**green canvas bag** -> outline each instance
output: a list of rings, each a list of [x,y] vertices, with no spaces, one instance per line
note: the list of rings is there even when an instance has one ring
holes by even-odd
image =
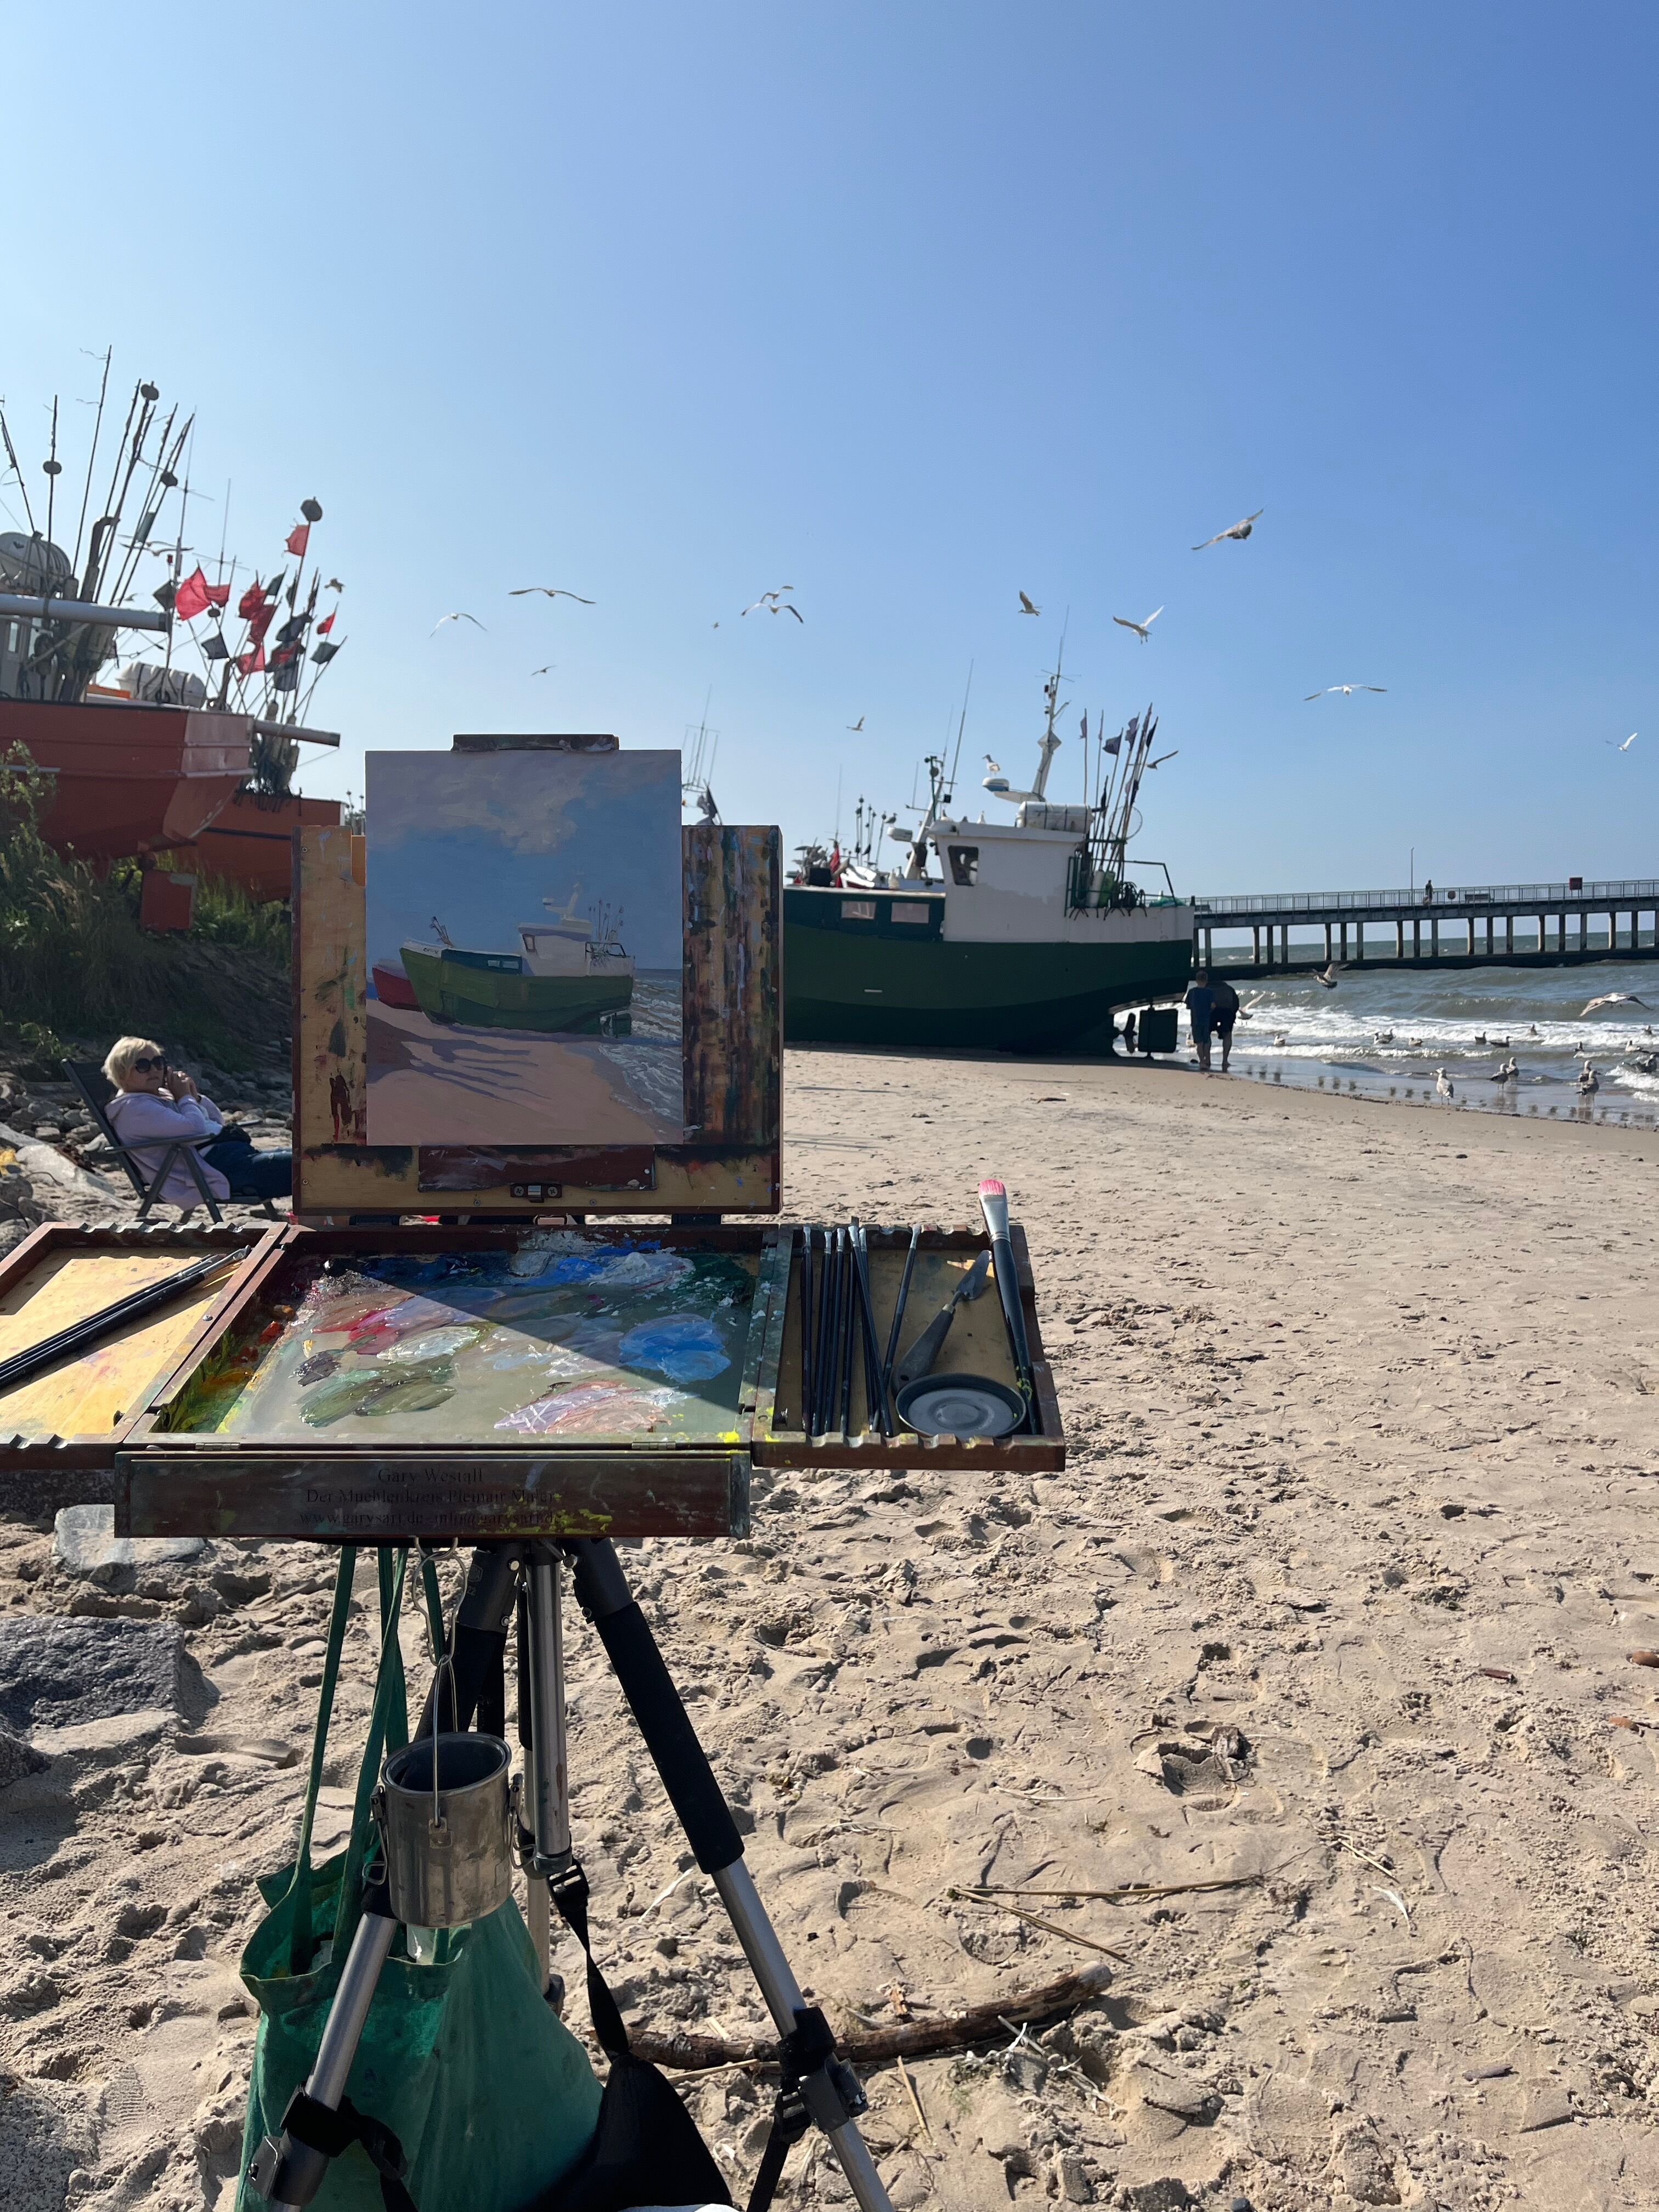
[[[542,1998],[536,1954],[514,1900],[485,1919],[439,1936],[434,1962],[409,1957],[401,1932],[380,1976],[347,2087],[350,2102],[396,2134],[405,2157],[407,2186],[420,2212],[514,2212],[568,2172],[590,2144],[602,2095],[584,2049]],[[380,1550],[380,1653],[373,1711],[346,1850],[313,1868],[309,1848],[352,1587],[356,1547],[341,1551],[299,1848],[294,1865],[258,1882],[268,1909],[241,1954],[240,1977],[259,2008],[236,2212],[256,2212],[266,2203],[245,2177],[263,2137],[278,2132],[290,2096],[307,2078],[361,1913],[363,1867],[375,1838],[368,1804],[384,1754],[407,1742],[406,1698],[397,1629],[407,1553]],[[319,2212],[382,2212],[380,2180],[362,2147],[355,2143],[333,2162],[313,2203]],[[442,1638],[434,1575],[427,1576],[435,1638]]]

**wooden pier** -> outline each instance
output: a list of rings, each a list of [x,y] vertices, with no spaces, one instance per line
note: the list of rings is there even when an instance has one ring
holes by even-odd
[[[1414,890],[1212,897],[1195,899],[1194,966],[1222,965],[1231,976],[1251,978],[1315,971],[1332,963],[1348,968],[1565,967],[1605,961],[1659,958],[1659,878],[1594,883],[1574,878],[1559,884],[1433,887]],[[1291,931],[1305,935],[1322,928],[1322,948],[1291,945]],[[1249,933],[1249,953],[1239,944],[1216,948],[1214,941]]]

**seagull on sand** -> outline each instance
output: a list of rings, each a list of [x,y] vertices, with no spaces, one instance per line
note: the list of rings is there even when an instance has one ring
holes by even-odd
[[[1633,994],[1613,993],[1594,998],[1582,1011],[1581,1018],[1588,1016],[1600,1008],[1628,1004],[1646,1006],[1647,1003]]]
[[[1388,688],[1367,684],[1338,684],[1310,695],[1305,695],[1304,704],[1333,693],[1339,693],[1346,696],[1352,696],[1356,690],[1381,694],[1386,692]]]
[[[1617,744],[1611,740],[1604,741],[1610,746],[1622,754],[1627,752],[1632,745],[1635,743],[1639,733],[1632,732],[1624,742]]]
[[[596,602],[561,587],[532,586],[517,588],[509,592],[508,596],[526,596],[540,593],[552,599],[567,596],[580,604],[592,605]]]
[[[1518,1066],[1513,1056],[1492,1073],[1487,1079],[1502,1084],[1506,1084],[1518,1079]]]
[[[1041,615],[1041,610],[1023,589],[1018,592],[1020,602],[1020,611],[1024,614],[1036,617]]]
[[[1592,1097],[1600,1089],[1600,1080],[1592,1061],[1587,1059],[1577,1080],[1577,1088],[1581,1095]]]
[[[1243,541],[1252,535],[1254,523],[1265,510],[1259,510],[1218,533],[1209,540],[1191,549],[1194,550],[1206,550],[1209,546],[1224,540]]]
[[[484,631],[487,628],[470,613],[462,611],[446,614],[441,617],[429,635],[434,635],[447,623],[465,620]]]
[[[1165,609],[1161,607],[1140,622],[1121,617],[1113,617],[1114,623],[1130,629],[1135,632],[1143,644],[1148,641],[1148,635],[1151,625]]]
[[[1436,1069],[1436,1091],[1438,1097],[1449,1100],[1455,1097],[1455,1086],[1443,1066]]]
[[[1328,963],[1326,970],[1316,973],[1314,980],[1324,988],[1333,989],[1338,988],[1339,974],[1337,963],[1334,961]]]
[[[793,586],[784,586],[778,590],[763,592],[758,599],[740,611],[743,616],[763,607],[775,616],[781,611],[787,611],[793,614],[799,622],[804,623],[804,617],[799,611],[784,595],[793,591]]]

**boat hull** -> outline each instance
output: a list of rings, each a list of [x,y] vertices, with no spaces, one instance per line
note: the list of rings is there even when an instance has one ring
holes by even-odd
[[[257,902],[288,899],[291,894],[293,831],[297,828],[338,827],[342,812],[340,802],[305,798],[293,793],[275,797],[240,790],[197,837],[189,855],[198,873],[234,884]]]
[[[1191,973],[1191,935],[1014,942],[954,941],[942,934],[911,941],[816,926],[791,908],[800,894],[785,891],[784,1024],[786,1042],[1015,1050],[1064,1050],[1105,1042],[1106,1025],[1116,1009],[1183,993]]]
[[[410,1011],[419,1011],[419,1001],[404,968],[386,963],[375,963],[371,969],[371,979],[376,997],[382,1004]]]
[[[161,706],[64,704],[0,701],[0,757],[19,744],[52,779],[52,796],[41,818],[41,833],[52,845],[95,862],[169,851],[191,845],[232,800],[249,772],[252,725],[246,715]]]
[[[402,951],[403,967],[419,1007],[430,1019],[475,1027],[496,1027],[545,1033],[598,1032],[605,1016],[622,1012],[631,1006],[633,976],[540,976],[480,967],[406,945]]]

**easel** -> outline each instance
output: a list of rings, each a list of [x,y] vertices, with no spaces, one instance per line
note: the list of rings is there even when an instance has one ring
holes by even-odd
[[[502,1666],[507,1621],[519,1609],[521,1739],[528,1734],[528,1828],[520,1830],[520,1855],[529,1884],[529,1919],[545,1990],[550,1986],[550,1911],[555,1904],[580,1933],[586,1926],[586,1882],[571,1847],[565,1726],[561,1563],[570,1563],[577,1600],[597,1632],[699,1864],[719,1893],[779,2033],[783,2078],[767,2159],[774,2186],[788,2148],[811,2124],[823,2130],[862,2212],[890,2212],[890,2200],[856,2122],[868,2104],[819,2007],[807,2004],[743,1859],[742,1842],[709,1764],[609,1540],[578,1540],[478,1547],[452,1638],[453,1691],[443,1698],[436,1679],[416,1735],[429,1734],[440,1718],[461,1729],[503,1705]],[[328,2117],[337,2113],[376,1986],[398,1928],[383,1886],[371,1886],[310,2077],[289,2109],[283,2135],[266,2139],[249,2171],[251,2182],[274,2207],[305,2207],[321,2186],[335,2135]]]
[[[422,1192],[463,1191],[471,1214],[523,1218],[526,1197],[581,1210],[669,1212],[678,1228],[718,1228],[723,1212],[777,1210],[780,1042],[777,957],[780,910],[776,833],[703,828],[685,833],[688,1115],[703,1141],[635,1158],[422,1152],[405,1163],[338,1138],[361,1130],[362,937],[361,857],[335,833],[299,833],[296,842],[296,1212],[337,1221],[362,1188],[381,1206],[420,1206]],[[556,1907],[586,1943],[586,1882],[571,1848],[565,1723],[562,1573],[568,1563],[577,1600],[598,1633],[699,1865],[718,1891],[779,2034],[782,2081],[756,2195],[769,2202],[789,2147],[813,2124],[825,2133],[862,2212],[890,2212],[890,2200],[856,2124],[867,2102],[820,2008],[807,2003],[746,1868],[738,1828],[610,1540],[575,1537],[479,1543],[442,1671],[435,1679],[416,1736],[471,1728],[498,1735],[505,1730],[504,1654],[507,1623],[517,1610],[520,1735],[528,1753],[518,1850],[528,1886],[528,1921],[546,1996],[551,1991],[551,1917]],[[342,2141],[337,2115],[355,2054],[398,1927],[385,1887],[371,1887],[310,2076],[249,2170],[252,2185],[274,2205],[303,2207],[314,2197]],[[536,740],[536,749],[613,750],[615,739]],[[517,740],[457,740],[457,750],[513,749]],[[319,1135],[329,1117],[335,1142],[306,1144],[307,1124]]]

